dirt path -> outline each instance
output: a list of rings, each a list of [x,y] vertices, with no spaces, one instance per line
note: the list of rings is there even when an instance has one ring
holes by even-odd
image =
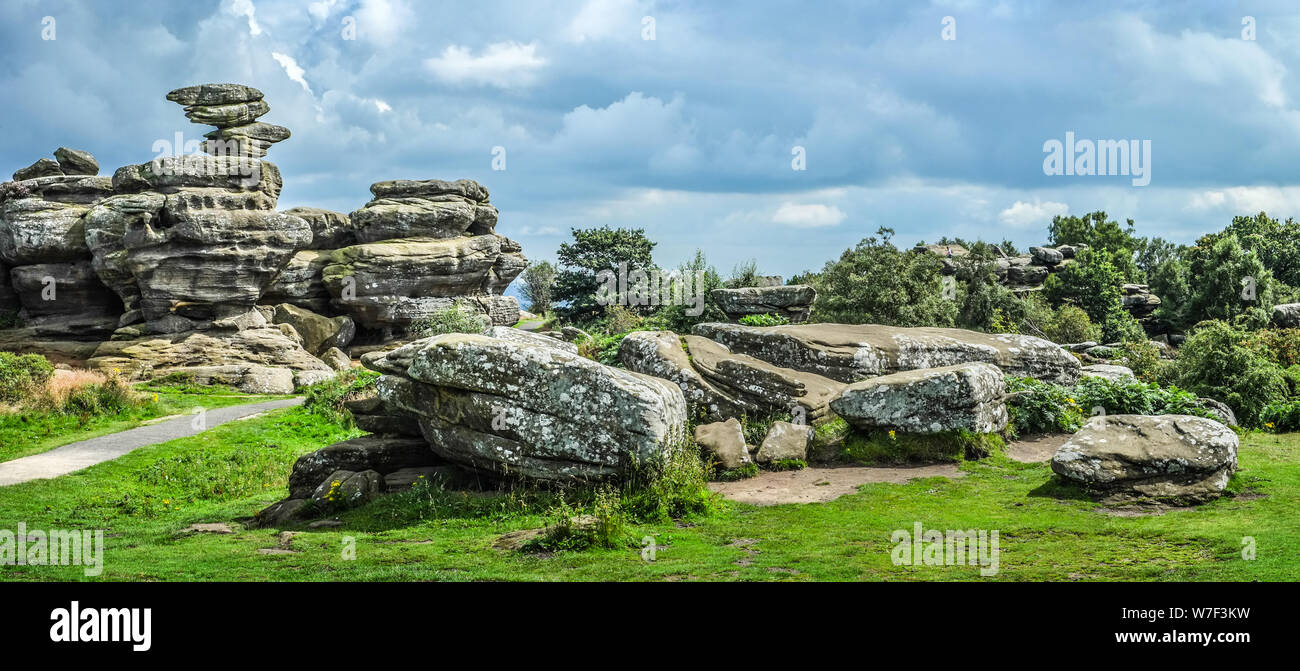
[[[185,415],[176,418],[58,447],[46,452],[0,463],[0,486],[12,485],[32,480],[58,477],[126,454],[138,448],[194,435],[201,432],[193,427],[194,415]],[[204,430],[229,422],[242,419],[272,410],[301,404],[304,398],[278,400],[206,410]]]
[[[1040,463],[1049,461],[1060,447],[1071,438],[1072,434],[1038,434],[1040,435],[1027,436],[1008,445],[1006,451],[1007,457],[1016,461],[1027,463]]]
[[[917,478],[938,477],[958,478],[965,475],[954,464],[911,467],[811,467],[796,471],[764,472],[753,478],[732,482],[709,483],[710,489],[731,500],[754,505],[774,505],[792,503],[822,503],[831,501],[845,495],[856,493],[860,485],[872,483],[888,483],[901,484]]]

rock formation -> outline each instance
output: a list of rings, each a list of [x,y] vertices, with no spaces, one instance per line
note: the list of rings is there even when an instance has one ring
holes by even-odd
[[[1011,334],[990,334],[951,328],[911,328],[875,325],[817,324],[761,327],[705,322],[694,327],[695,334],[715,340],[737,352],[780,366],[818,374],[845,383],[902,371],[973,362],[993,363],[1009,375],[1029,377],[1060,384],[1072,384],[1079,378],[1080,362],[1056,344],[1035,337]]]
[[[710,292],[709,300],[717,305],[729,319],[736,320],[748,315],[761,314],[770,314],[783,317],[794,323],[806,321],[808,317],[816,295],[815,289],[808,285],[778,285],[772,286],[729,289],[717,289]]]
[[[808,423],[819,423],[830,418],[829,403],[843,388],[843,383],[812,373],[779,366],[751,356],[734,353],[724,345],[700,336],[680,336],[670,331],[642,331],[628,334],[620,344],[619,357],[624,366],[631,370],[669,380],[680,387],[691,407],[692,415],[713,420],[787,413],[798,414]]]
[[[1008,424],[1008,413],[1004,400],[1006,385],[1002,371],[989,363],[968,363],[955,365],[906,371],[878,377],[848,385],[839,397],[831,401],[831,408],[852,425],[867,430],[895,430],[914,433],[936,433],[961,430],[982,433],[1000,432]]]
[[[1101,493],[1106,500],[1118,502],[1151,500],[1182,504],[1203,502],[1220,496],[1237,466],[1238,437],[1232,430],[1217,421],[1185,415],[1111,415],[1093,418],[1056,452],[1051,464],[1054,473]]]
[[[415,341],[388,352],[375,352],[362,356],[363,365],[383,373],[377,384],[382,401],[416,418],[432,450],[450,462],[488,473],[550,480],[591,481],[625,473],[632,465],[654,459],[672,443],[684,437],[687,408],[682,392],[669,381],[603,365],[552,345],[478,335],[451,334]]]

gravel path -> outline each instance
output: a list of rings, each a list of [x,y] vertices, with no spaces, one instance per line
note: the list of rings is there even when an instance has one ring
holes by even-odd
[[[966,476],[954,464],[908,467],[863,467],[855,466],[809,467],[801,470],[773,472],[767,471],[755,477],[732,482],[713,482],[708,485],[711,490],[731,500],[760,506],[796,503],[825,503],[848,494],[856,493],[861,485],[872,483],[888,483],[901,484],[917,478],[940,477],[957,478]]]
[[[189,414],[169,420],[65,445],[46,452],[0,463],[0,486],[12,485],[32,480],[58,477],[126,454],[138,448],[194,435],[201,432],[193,427],[194,416]],[[206,410],[205,430],[224,423],[245,418],[272,410],[301,404],[304,398],[278,400]]]

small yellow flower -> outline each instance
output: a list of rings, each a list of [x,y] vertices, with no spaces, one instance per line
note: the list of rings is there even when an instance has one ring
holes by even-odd
[[[1270,422],[1265,424],[1266,427],[1271,429],[1272,428],[1274,427],[1274,424]]]
[[[896,434],[895,430],[890,430],[889,432],[889,436],[891,440],[895,440],[896,438]]]
[[[169,505],[170,503],[170,501],[166,499],[164,499],[163,502],[164,505]]]

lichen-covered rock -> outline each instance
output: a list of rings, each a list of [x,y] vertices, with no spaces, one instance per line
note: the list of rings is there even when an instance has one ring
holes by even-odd
[[[1099,492],[1111,501],[1135,501],[1150,500],[1174,503],[1200,503],[1220,496],[1237,466],[1238,437],[1232,430],[1220,422],[1186,415],[1107,415],[1092,418],[1057,451],[1050,464],[1055,473]]]
[[[999,432],[1007,425],[1008,415],[1004,399],[1006,388],[1003,372],[995,366],[985,363],[969,363],[900,372],[854,383],[846,387],[841,395],[831,402],[831,408],[852,425],[865,429],[886,429],[928,434],[962,430],[979,433]]]
[[[287,214],[299,217],[308,222],[313,232],[313,239],[308,249],[315,250],[332,250],[357,244],[358,240],[349,215],[324,209],[307,207],[296,207],[283,211]]]
[[[372,353],[361,357],[364,365],[386,373],[377,384],[383,402],[419,418],[421,429],[435,452],[453,462],[490,473],[550,480],[593,480],[620,475],[635,463],[647,463],[684,436],[687,406],[680,390],[665,380],[607,366],[550,346],[533,345],[479,335],[449,334],[415,342],[386,353]]]
[[[1010,375],[1029,377],[1060,384],[1073,384],[1079,377],[1080,361],[1052,342],[1030,336],[1011,334],[990,334],[951,328],[914,328],[874,325],[819,324],[761,327],[705,322],[696,326],[693,333],[721,342],[734,352],[746,354],[779,366],[816,373],[840,382],[847,382],[914,369],[939,367],[970,362],[990,362]]]
[[[308,352],[319,354],[330,348],[339,348],[349,345],[355,334],[355,326],[350,318],[345,316],[333,317],[324,317],[309,310],[285,303],[276,306],[272,322],[276,324],[287,324],[293,327],[303,340],[303,346]]]
[[[710,292],[709,297],[730,319],[737,320],[747,315],[758,314],[770,314],[782,316],[793,322],[801,322],[806,320],[816,296],[815,289],[808,285],[785,285],[781,286],[753,287],[733,289],[716,289]]]
[[[302,250],[293,255],[263,294],[261,303],[268,304],[288,303],[321,314],[326,314],[332,311],[331,296],[322,279],[322,271],[330,262],[332,250]]]
[[[370,188],[375,198],[351,215],[361,243],[409,237],[450,238],[467,234],[473,236],[491,234],[497,222],[498,212],[489,202],[487,189],[472,180],[463,179],[455,182],[439,180],[402,180],[376,183]]]
[[[55,150],[54,155],[63,175],[81,175],[94,176],[98,174],[100,166],[93,156],[89,152],[61,147]]]
[[[45,335],[65,334],[80,339],[108,336],[116,328],[122,309],[121,302],[99,279],[88,260],[68,263],[32,264],[13,268],[9,274],[12,289],[22,307],[19,315],[28,326]]]
[[[79,176],[71,177],[56,176],[13,183],[10,189],[0,190],[0,261],[12,266],[46,263],[59,263],[79,261],[89,257],[82,218],[94,204],[111,193],[111,180],[104,178]]]
[[[64,174],[60,165],[54,160],[47,158],[41,158],[29,166],[14,172],[12,176],[14,181],[23,181],[41,177],[60,176]]]
[[[808,449],[812,442],[814,431],[811,426],[782,421],[774,421],[771,426],[755,457],[756,461],[761,464],[769,464],[792,460],[802,461],[806,459]]]
[[[1284,328],[1293,328],[1300,327],[1300,303],[1275,304],[1272,314],[1272,321],[1274,325]]]
[[[670,331],[642,331],[628,334],[620,345],[619,359],[628,369],[669,380],[681,388],[694,413],[713,419],[791,412],[799,412],[810,424],[830,418],[828,403],[843,390],[843,384],[816,374],[777,366],[757,358],[733,352],[723,345],[700,336],[680,336]]]
[[[295,384],[298,373],[316,371],[327,377],[335,372],[322,361],[309,353],[278,328],[262,327],[236,331],[216,329],[152,335],[101,343],[88,363],[89,367],[101,370],[119,369],[130,378],[145,379],[161,375],[172,370],[206,366],[258,366],[270,368],[285,368],[295,372]]]
[[[1093,364],[1081,367],[1081,377],[1085,378],[1092,377],[1106,379],[1115,382],[1132,382],[1137,380],[1131,368],[1119,365],[1103,364]]]
[[[336,371],[346,371],[351,369],[351,360],[347,353],[336,347],[332,347],[320,354],[319,358]]]
[[[737,418],[731,418],[723,422],[696,425],[694,436],[696,444],[708,454],[724,469],[729,470],[739,468],[751,462],[741,423]]]
[[[552,347],[573,354],[578,354],[578,347],[572,343],[552,338],[509,326],[492,326],[483,334],[496,338],[542,347]]]

